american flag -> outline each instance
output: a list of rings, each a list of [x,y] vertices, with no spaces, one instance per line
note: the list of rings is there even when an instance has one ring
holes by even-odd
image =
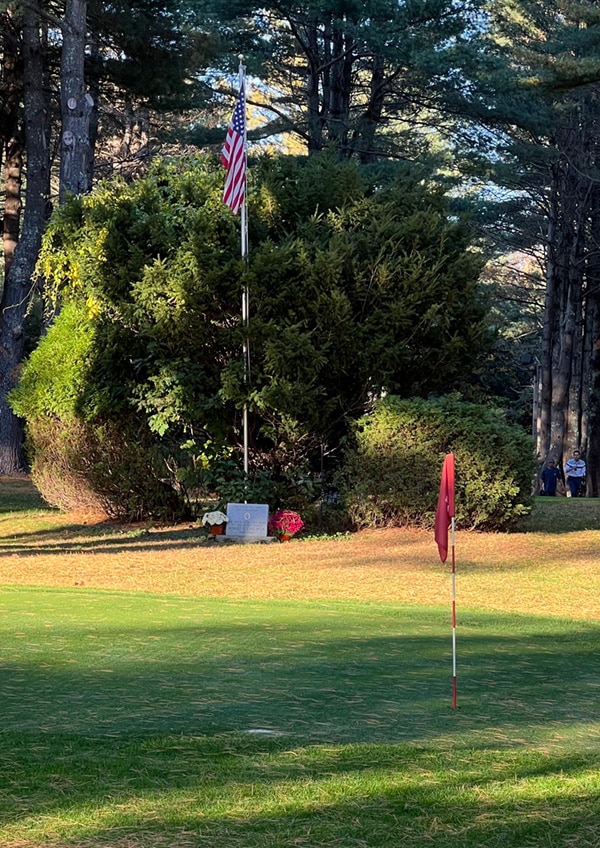
[[[244,200],[246,176],[245,143],[245,99],[242,85],[234,112],[229,124],[226,139],[221,154],[221,161],[227,172],[223,196],[223,202],[232,209],[233,213],[238,214]]]

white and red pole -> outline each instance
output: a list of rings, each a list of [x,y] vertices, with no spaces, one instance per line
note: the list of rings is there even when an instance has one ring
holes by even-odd
[[[452,614],[452,708],[457,709],[457,681],[456,658],[456,573],[455,550],[455,519],[452,515],[451,522],[451,580]]]
[[[440,490],[436,512],[434,534],[441,562],[446,562],[449,547],[448,536],[449,526],[451,530],[451,539],[450,543],[452,568],[451,572],[452,588],[452,707],[456,710],[457,691],[456,678],[456,573],[455,550],[455,473],[454,454],[450,453],[445,456],[440,483]]]

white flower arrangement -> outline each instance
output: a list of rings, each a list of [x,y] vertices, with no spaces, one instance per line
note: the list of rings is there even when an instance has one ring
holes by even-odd
[[[228,522],[228,518],[227,515],[220,511],[212,511],[204,514],[201,522],[202,524],[217,525],[223,524]]]

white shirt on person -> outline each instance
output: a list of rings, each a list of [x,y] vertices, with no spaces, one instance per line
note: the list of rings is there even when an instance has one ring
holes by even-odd
[[[584,460],[580,459],[570,458],[566,463],[564,467],[565,475],[578,478],[583,478],[586,474],[586,464]]]

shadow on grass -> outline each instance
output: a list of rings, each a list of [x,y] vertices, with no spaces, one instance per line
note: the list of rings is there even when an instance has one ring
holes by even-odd
[[[450,706],[450,650],[446,611],[385,604],[245,602],[10,589],[0,596],[0,637],[2,712],[0,791],[0,843],[31,839],[32,820],[39,819],[39,844],[247,847],[302,846],[445,846],[597,846],[580,836],[600,824],[598,809],[600,750],[593,729],[600,675],[599,624],[469,612],[460,627],[458,649],[459,711]]]
[[[512,734],[521,727],[546,729],[586,721],[595,714],[600,666],[599,646],[600,624],[470,612],[461,619],[458,644],[460,711],[450,710],[451,657],[447,610],[384,604],[200,600],[97,592],[10,590],[0,597],[3,700],[2,731],[79,733],[114,737],[149,733],[208,734],[263,728],[313,741],[332,740],[343,743],[400,740],[415,742],[463,729],[482,733],[493,724],[511,745]]]
[[[9,533],[9,538],[0,542],[0,555],[40,554],[47,555],[87,551],[100,552],[126,552],[143,541],[147,548],[159,550],[178,547],[204,540],[207,534],[198,526],[181,526],[174,529],[159,527],[151,529],[145,524],[133,525],[107,519],[87,522],[61,523],[53,528],[44,527],[25,532]],[[48,505],[28,478],[24,477],[14,478],[0,477],[0,516],[6,517],[13,513],[17,515],[40,512],[47,513],[52,521],[52,516],[61,516],[60,511]],[[36,521],[36,516],[32,516],[32,521]]]
[[[77,782],[66,792],[55,792],[53,802],[17,808],[1,817],[11,822],[38,814],[49,822],[54,839],[80,809],[87,811],[84,824],[77,827],[77,844],[94,845],[160,845],[261,848],[265,846],[430,846],[441,848],[476,846],[521,848],[525,845],[593,846],[600,820],[591,790],[587,805],[584,791],[579,794],[561,792],[558,775],[565,785],[583,787],[600,765],[600,757],[486,751],[391,744],[296,748],[277,741],[218,736],[190,739],[158,736],[136,741],[116,740],[109,751],[94,740],[49,737],[36,749],[21,775],[21,788],[34,794],[41,785],[67,786],[68,775],[77,773]],[[15,781],[10,790],[15,803]]]
[[[522,520],[515,532],[521,533],[534,532],[542,532],[554,534],[566,533],[583,530],[600,530],[600,499],[555,497],[541,497],[534,497],[534,504],[531,514]]]
[[[0,557],[26,554],[27,556],[62,554],[73,552],[116,553],[126,552],[140,547],[141,543],[147,552],[185,547],[208,541],[208,534],[198,526],[170,530],[158,528],[154,530],[144,526],[124,528],[116,522],[106,521],[94,525],[73,523],[54,528],[16,533],[0,543]]]
[[[0,477],[0,514],[48,511],[55,509],[49,505],[31,483],[26,478],[12,478]]]

